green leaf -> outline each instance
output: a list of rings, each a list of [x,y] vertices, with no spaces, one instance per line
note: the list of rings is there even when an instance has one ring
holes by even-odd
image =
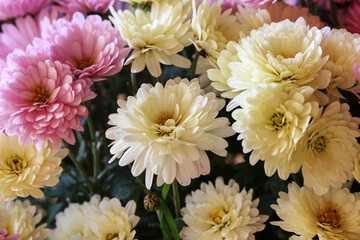
[[[165,202],[168,193],[170,189],[171,185],[170,184],[166,184],[164,183],[162,190],[162,197],[164,200]]]
[[[175,240],[180,240],[178,228],[177,227],[174,219],[169,209],[163,200],[161,198],[161,208],[164,214],[167,224],[168,224],[172,234]]]

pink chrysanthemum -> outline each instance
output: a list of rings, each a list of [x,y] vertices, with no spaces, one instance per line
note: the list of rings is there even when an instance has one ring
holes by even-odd
[[[7,235],[7,230],[5,229],[0,229],[0,240],[17,240],[22,236],[19,234],[13,234],[9,236],[5,236]]]
[[[58,20],[53,23],[53,29],[45,32],[43,37],[51,43],[51,51],[54,59],[69,65],[74,74],[80,78],[91,77],[93,81],[104,80],[103,76],[111,76],[121,71],[124,61],[130,50],[129,48],[124,48],[124,42],[120,35],[119,31],[113,27],[109,21],[103,21],[100,16],[96,15],[87,16],[86,20],[81,13],[76,11],[71,22],[61,19]]]
[[[1,77],[2,80],[0,90],[0,124],[7,134],[11,136],[16,134],[19,135],[19,141],[21,145],[30,144],[35,145],[39,150],[47,139],[53,143],[54,148],[60,148],[62,140],[72,144],[76,143],[72,129],[81,132],[83,128],[80,122],[80,118],[87,118],[88,112],[84,105],[80,105],[84,98],[89,97],[89,84],[85,79],[73,80],[72,73],[68,65],[55,61],[49,60],[48,48],[40,47],[38,43],[35,48],[29,45],[26,52],[18,49],[8,56],[7,62],[7,66],[3,71]]]
[[[350,32],[355,33],[360,33],[360,0],[354,0],[352,4],[347,8],[347,12],[345,18],[346,29]]]
[[[35,14],[39,12],[42,8],[44,8],[50,4],[51,0],[1,0],[0,3],[0,20],[22,16],[26,15],[27,14]]]
[[[104,14],[109,10],[109,6],[111,6],[114,2],[114,0],[56,0],[54,1],[60,5],[59,9],[60,9],[64,12],[73,13],[77,11],[84,13],[84,14],[89,13],[97,13]]]
[[[353,70],[354,68],[354,74],[360,85],[360,67],[357,63],[355,64]],[[358,92],[354,92],[354,93],[358,98],[360,101],[360,95],[358,94],[360,94],[360,90],[356,91]],[[359,100],[359,104],[360,102]]]
[[[31,44],[35,37],[41,37],[41,32],[48,28],[51,28],[53,21],[58,19],[60,16],[58,11],[54,10],[43,9],[36,17],[29,16],[16,18],[15,21],[15,25],[10,23],[5,23],[1,26],[2,28],[2,33],[0,33],[0,58],[6,61],[6,56],[15,50],[13,49],[19,48],[23,50],[26,50],[27,45]],[[65,15],[64,18],[68,19],[72,16],[68,15]]]
[[[232,9],[232,12],[233,14],[238,11],[237,5],[241,5],[245,7],[255,8],[259,8],[264,6],[268,4],[273,1],[275,2],[277,0],[223,0],[221,7],[222,7],[223,11],[225,11],[228,9]],[[211,3],[217,2],[219,0],[211,0]]]

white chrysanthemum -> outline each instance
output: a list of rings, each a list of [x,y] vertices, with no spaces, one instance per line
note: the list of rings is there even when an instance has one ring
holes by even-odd
[[[238,11],[236,14],[236,16],[238,20],[241,25],[240,29],[242,33],[241,37],[249,36],[251,31],[251,30],[260,28],[261,27],[265,24],[269,24],[271,23],[271,19],[269,13],[266,9],[257,9],[248,7],[244,7],[240,5],[238,5]]]
[[[23,202],[17,200],[15,201],[8,201],[0,205],[0,208],[2,211],[6,210],[10,216],[4,221],[0,222],[0,229],[6,229],[8,235],[17,234],[21,234],[20,240],[43,240],[48,237],[52,230],[45,228],[46,224],[43,224],[37,227],[36,226],[41,220],[42,217],[41,214],[36,214],[36,207],[31,205],[30,201],[27,200]]]
[[[146,169],[146,185],[149,190],[153,180],[153,174],[157,175],[157,185],[159,186],[165,183],[170,184],[176,179],[182,185],[189,185],[191,178],[210,173],[210,163],[205,151],[210,151],[221,156],[226,156],[227,143],[223,138],[233,135],[233,131],[229,125],[228,119],[224,117],[216,118],[217,114],[225,106],[225,101],[217,98],[214,93],[204,94],[196,78],[190,82],[186,79],[177,78],[166,83],[165,87],[159,83],[154,86],[143,84],[137,93],[136,97],[128,97],[128,101],[118,100],[119,107],[118,113],[109,115],[110,120],[109,125],[116,125],[106,131],[106,138],[113,140],[110,152],[115,155],[110,161],[120,157],[119,165],[124,166],[134,161],[132,168],[132,175],[137,176]]]
[[[317,115],[312,120],[303,136],[299,141],[296,147],[296,150],[291,157],[291,161],[303,161],[302,171],[305,186],[313,188],[316,193],[320,195],[326,193],[331,186],[339,188],[352,176],[351,171],[353,170],[355,161],[358,155],[360,148],[356,138],[360,136],[360,132],[358,129],[360,119],[351,116],[348,104],[341,104],[338,102],[334,102],[327,107],[324,111],[319,111]]]
[[[50,240],[62,240],[66,239],[73,240],[85,240],[114,239],[131,240],[134,238],[135,232],[133,229],[139,221],[139,217],[135,216],[136,204],[134,201],[130,201],[125,207],[122,206],[119,200],[115,198],[111,199],[105,197],[101,200],[100,195],[93,195],[89,203],[85,202],[83,205],[75,204],[70,204],[68,208],[63,212],[58,214],[56,217],[56,228],[50,236]]]
[[[353,173],[354,178],[360,183],[360,150],[357,159],[356,157],[355,164],[355,168],[352,173]]]
[[[217,90],[223,92],[220,96],[227,98],[233,98],[238,95],[242,91],[237,91],[228,85],[228,80],[232,75],[231,68],[230,70],[229,64],[233,62],[240,62],[235,45],[238,43],[230,41],[227,45],[225,50],[221,51],[220,55],[217,60],[217,64],[218,68],[208,70],[208,75],[209,79],[213,81],[211,85]]]
[[[360,235],[360,199],[358,195],[349,193],[348,189],[342,189],[330,188],[329,192],[322,196],[318,196],[312,189],[305,187],[301,188],[294,183],[288,185],[288,193],[280,192],[279,195],[280,197],[277,201],[277,205],[270,206],[275,210],[277,214],[283,221],[270,222],[271,224],[279,226],[286,231],[293,232],[301,237],[300,239],[312,239],[317,236],[322,240],[358,240]]]
[[[305,85],[310,86],[315,89],[322,89],[328,86],[330,79],[330,73],[322,68],[327,61],[327,57],[322,57],[322,50],[320,46],[322,36],[320,30],[316,28],[309,28],[303,18],[299,18],[295,23],[288,20],[277,23],[266,24],[257,30],[252,30],[250,36],[240,40],[240,44],[235,46],[238,52],[239,62],[230,62],[230,67],[232,75],[228,80],[228,85],[236,91],[239,91],[250,88],[260,83],[280,83],[286,86],[301,86]],[[320,99],[323,104],[327,99]]]
[[[260,84],[240,94],[228,105],[228,109],[233,108],[238,103],[242,109],[235,110],[232,115],[236,121],[233,125],[233,129],[239,133],[238,140],[242,140],[243,151],[247,153],[251,151],[250,162],[253,165],[257,163],[259,159],[265,161],[265,173],[269,176],[273,175],[277,169],[281,179],[287,179],[290,173],[297,172],[301,166],[302,161],[290,159],[291,154],[295,150],[296,144],[303,134],[306,129],[311,118],[318,109],[317,103],[308,101],[315,90],[307,86],[297,88],[293,88],[288,92],[284,90],[282,85],[273,83],[271,84]]]
[[[195,2],[193,0],[193,15],[191,25],[193,31],[195,35],[195,38],[193,42],[198,52],[203,51],[211,64],[216,67],[216,60],[219,56],[220,52],[225,49],[226,45],[229,41],[237,41],[240,37],[239,33],[241,28],[235,16],[231,14],[231,8],[222,13],[221,1],[215,2],[210,6],[210,0],[203,0],[200,4],[196,9]]]
[[[349,32],[344,29],[331,29],[328,27],[324,27],[321,31],[323,35],[322,43],[323,55],[329,55],[329,59],[324,68],[331,72],[331,78],[330,83],[328,87],[329,93],[335,101],[339,98],[344,98],[342,94],[339,92],[338,88],[344,90],[351,91],[354,86],[357,82],[356,78],[354,74],[353,67],[355,63],[360,63],[360,34],[353,34]]]
[[[253,189],[247,192],[244,188],[241,192],[239,186],[232,178],[226,186],[224,180],[219,176],[215,182],[215,187],[210,181],[209,184],[202,183],[199,190],[194,191],[185,198],[186,206],[180,210],[187,227],[183,228],[180,234],[183,240],[201,240],[205,239],[218,240],[244,240],[251,239],[255,240],[254,233],[263,230],[265,226],[264,222],[268,219],[268,216],[259,214],[257,207],[260,199],[252,200]]]
[[[44,195],[40,188],[47,186],[53,186],[57,184],[59,180],[57,175],[61,173],[62,169],[60,166],[61,160],[67,155],[68,151],[67,149],[59,150],[53,149],[50,143],[47,143],[38,151],[34,145],[20,145],[17,136],[8,136],[1,132],[0,133],[0,198],[0,202],[15,199],[19,196],[22,197],[26,197],[30,195],[36,198],[42,198]]]
[[[300,17],[302,17],[310,27],[316,27],[320,29],[325,26],[324,25],[323,21],[322,23],[319,16],[310,14],[309,12],[309,8],[303,7],[294,6],[290,6],[283,2],[274,2],[276,3],[266,5],[265,8],[268,12],[270,16],[271,20],[271,22],[279,22],[284,20],[287,19],[294,22]]]
[[[172,1],[164,0],[160,2],[153,2],[149,11],[137,8],[134,13],[129,10],[122,11],[120,10],[116,13],[114,9],[110,8],[113,17],[110,17],[110,19],[120,31],[122,36],[133,50],[130,57],[127,59],[126,64],[131,64],[131,72],[138,72],[143,71],[146,66],[152,76],[157,77],[161,75],[161,68],[160,63],[168,65],[174,65],[185,68],[189,68],[191,63],[188,59],[178,54],[184,47],[192,43],[188,40],[193,37],[193,33],[189,29],[190,23],[187,18],[190,8],[186,7],[181,1]]]

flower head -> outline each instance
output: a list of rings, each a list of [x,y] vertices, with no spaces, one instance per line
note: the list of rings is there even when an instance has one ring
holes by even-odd
[[[323,50],[323,56],[329,55],[329,59],[323,68],[331,71],[331,78],[330,83],[328,87],[329,93],[334,100],[337,100],[339,98],[344,98],[338,89],[344,90],[351,91],[355,84],[358,83],[354,74],[353,67],[355,63],[360,63],[360,34],[352,34],[344,29],[331,29],[328,27],[321,29],[323,36],[321,45]]]
[[[170,184],[176,179],[181,185],[188,185],[191,179],[210,172],[210,163],[205,151],[210,151],[221,156],[226,156],[227,143],[223,138],[233,135],[228,119],[223,117],[216,118],[217,114],[225,106],[225,101],[216,98],[214,93],[204,94],[197,80],[190,81],[178,78],[168,81],[165,86],[158,83],[154,86],[143,84],[137,93],[136,97],[129,97],[127,101],[119,100],[118,112],[109,116],[110,120],[109,124],[114,126],[107,130],[106,137],[113,141],[110,151],[114,155],[111,161],[120,157],[119,165],[124,166],[134,161],[131,173],[136,177],[146,169],[146,185],[149,190],[155,173],[157,177],[157,185],[161,186],[164,182]]]
[[[235,239],[241,240],[254,239],[254,233],[263,230],[265,226],[263,223],[268,219],[268,216],[259,214],[257,207],[260,199],[252,200],[253,189],[246,191],[244,188],[241,192],[239,186],[234,180],[230,180],[226,186],[224,180],[219,176],[215,182],[215,187],[210,181],[209,184],[202,183],[199,190],[194,191],[185,198],[186,206],[180,210],[187,227],[183,228],[180,234],[182,239],[187,240],[216,239],[232,240]]]
[[[290,157],[293,151],[295,151],[296,145],[306,129],[311,118],[318,108],[317,104],[308,100],[315,90],[309,87],[293,88],[289,91],[285,91],[281,85],[273,83],[268,85],[261,84],[248,90],[234,98],[228,106],[231,109],[238,104],[241,108],[234,111],[232,115],[236,121],[233,125],[233,129],[240,133],[238,140],[242,139],[243,150],[246,154],[251,151],[250,162],[253,166],[260,159],[265,161],[265,173],[269,176],[273,175],[277,169],[280,178],[287,179],[290,173],[294,173],[298,171],[301,166],[301,160],[293,161]]]
[[[261,28],[252,31],[250,36],[243,39],[235,46],[240,62],[230,62],[229,66],[233,75],[227,80],[227,84],[235,91],[241,91],[253,87],[260,83],[280,83],[285,86],[310,86],[315,89],[322,89],[328,86],[330,79],[330,72],[322,69],[327,61],[327,57],[322,57],[322,50],[320,46],[322,36],[320,31],[316,28],[309,28],[303,18],[299,18],[295,23],[288,20],[276,23],[266,24]],[[321,103],[326,103],[327,99],[320,99]],[[316,94],[322,94],[319,90]]]
[[[322,196],[318,196],[311,188],[303,187],[300,188],[296,183],[288,184],[288,193],[280,192],[279,194],[280,198],[277,201],[277,205],[271,205],[282,221],[271,222],[271,224],[279,226],[286,231],[293,232],[298,235],[302,239],[312,239],[317,236],[322,240],[338,239],[339,240],[355,240],[359,238],[360,232],[360,200],[359,196],[351,193],[346,189],[331,188],[328,193]]]
[[[77,11],[85,14],[88,13],[97,13],[104,14],[108,11],[110,6],[114,3],[115,0],[56,0],[54,1],[60,5],[59,9],[64,12],[68,12],[72,13],[77,12]]]
[[[49,239],[52,240],[77,239],[97,240],[100,239],[122,239],[131,240],[134,238],[135,232],[133,229],[139,221],[139,217],[135,216],[136,205],[134,201],[130,201],[124,208],[118,199],[114,198],[113,199],[105,198],[101,200],[100,196],[94,194],[89,203],[85,202],[83,205],[75,204],[70,204],[68,208],[66,208],[64,212],[59,213],[56,217],[56,228],[51,235]]]
[[[9,213],[9,217],[6,221],[0,222],[0,229],[6,229],[8,235],[15,234],[14,240],[16,235],[20,234],[21,236],[18,240],[45,240],[50,234],[52,230],[45,228],[45,224],[37,226],[40,221],[42,217],[40,213],[35,215],[36,207],[31,205],[29,200],[22,202],[19,200],[15,201],[8,201],[0,205],[0,210],[5,210]],[[4,239],[8,240],[7,238]],[[13,240],[12,238],[9,239]]]
[[[129,10],[115,12],[115,10],[111,9],[112,15],[111,20],[120,31],[121,34],[129,46],[133,51],[125,64],[131,64],[131,72],[138,72],[143,71],[146,66],[152,76],[157,77],[161,75],[161,70],[160,63],[168,65],[173,65],[185,68],[189,68],[191,64],[189,60],[178,54],[186,46],[191,44],[189,40],[193,35],[189,30],[189,21],[187,17],[189,9],[180,1],[169,1],[165,0],[160,2],[153,2],[150,11],[139,8],[135,9],[134,13]]]
[[[305,187],[313,188],[316,193],[320,195],[325,194],[331,186],[339,188],[351,177],[351,171],[353,170],[355,161],[358,156],[360,148],[356,138],[360,137],[360,133],[358,129],[360,122],[359,118],[352,117],[349,111],[349,105],[340,103],[337,101],[328,106],[324,111],[319,111],[317,115],[313,118],[306,131],[298,143],[295,151],[291,157],[291,161],[303,161],[302,171]]]
[[[39,151],[43,144],[49,140],[57,150],[60,148],[62,140],[74,145],[75,139],[72,130],[82,131],[83,128],[80,122],[80,118],[86,118],[88,113],[86,107],[81,105],[81,102],[94,96],[89,87],[90,85],[85,79],[73,80],[72,74],[68,66],[57,61],[50,61],[48,48],[38,46],[36,47],[28,47],[27,52],[17,49],[8,58],[8,66],[2,71],[2,85],[0,89],[0,104],[1,102],[0,121],[1,125],[5,130],[6,134],[11,135],[19,135],[19,142],[23,145],[28,144],[35,145]]]
[[[91,77],[93,81],[105,79],[102,77],[117,74],[122,69],[124,61],[130,50],[129,48],[124,48],[124,42],[121,37],[119,32],[113,27],[109,21],[105,20],[103,21],[99,15],[91,15],[85,18],[80,12],[74,14],[71,22],[64,19],[59,19],[53,23],[53,29],[49,29],[48,32],[43,34],[45,39],[51,43],[52,58],[68,65],[76,76],[83,78]]]
[[[14,136],[10,137],[1,132],[0,133],[0,180],[2,183],[0,186],[0,194],[5,201],[16,199],[17,196],[26,197],[30,195],[36,198],[42,198],[44,195],[40,188],[47,186],[53,186],[57,184],[59,180],[57,175],[61,173],[62,169],[60,166],[61,161],[67,154],[68,150],[56,150],[52,148],[51,144],[47,143],[43,145],[42,149],[39,152],[33,145],[27,145],[23,146],[18,143],[18,137]]]
[[[360,20],[359,22],[360,16],[360,1],[358,0],[354,0],[351,5],[347,7],[347,11],[345,16],[345,20],[346,28],[349,32],[356,33],[360,33]]]
[[[7,231],[6,229],[0,229],[0,240],[18,240],[21,236],[21,234],[15,234],[8,236]]]
[[[6,20],[4,19],[19,17],[24,16],[27,14],[34,14],[38,13],[41,9],[49,5],[51,1],[52,0],[4,0],[0,1],[0,20]]]
[[[240,37],[239,33],[240,31],[240,24],[234,15],[231,15],[231,11],[230,9],[222,13],[221,2],[216,2],[210,6],[210,0],[205,0],[200,3],[199,7],[193,6],[193,13],[191,25],[193,31],[195,35],[195,40],[194,38],[193,43],[199,53],[203,51],[206,56],[212,65],[216,66],[216,60],[219,56],[220,52],[225,49],[226,45],[229,41],[237,41]],[[195,5],[195,1],[193,1],[193,5]]]

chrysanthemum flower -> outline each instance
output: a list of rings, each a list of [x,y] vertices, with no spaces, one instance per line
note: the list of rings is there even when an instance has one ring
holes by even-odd
[[[253,166],[260,159],[265,161],[265,173],[269,176],[273,175],[277,169],[281,179],[287,179],[290,173],[298,172],[302,162],[298,158],[296,162],[290,157],[295,148],[298,141],[301,137],[306,129],[311,118],[318,109],[316,102],[309,102],[309,99],[315,90],[309,87],[293,88],[288,92],[283,89],[282,85],[273,83],[274,84],[260,84],[237,96],[228,106],[230,109],[239,104],[242,109],[235,110],[232,115],[236,121],[233,125],[233,129],[240,134],[237,140],[242,140],[243,150],[246,154],[251,151],[250,162]]]
[[[251,31],[251,30],[260,28],[261,27],[265,24],[269,24],[271,23],[271,19],[269,13],[266,9],[255,9],[247,7],[242,7],[242,5],[238,6],[238,11],[236,12],[236,16],[238,21],[241,25],[240,29],[241,33],[241,37],[249,36]]]
[[[7,230],[5,229],[0,229],[0,240],[18,240],[21,236],[21,234],[13,234],[9,236],[8,237]]]
[[[360,63],[360,35],[356,34],[352,34],[344,29],[331,29],[328,27],[321,29],[323,36],[321,45],[323,50],[323,56],[329,55],[329,59],[324,68],[331,72],[331,79],[328,88],[329,93],[334,100],[338,100],[338,98],[344,98],[342,94],[339,92],[338,88],[344,90],[351,91],[354,86],[357,82],[356,78],[354,74],[353,67],[355,63]]]
[[[316,89],[326,88],[329,83],[330,73],[322,68],[327,61],[327,57],[322,57],[322,50],[320,46],[322,36],[320,31],[316,28],[309,29],[304,19],[300,17],[295,23],[287,20],[277,23],[266,24],[257,30],[252,31],[250,36],[241,40],[240,44],[235,46],[238,52],[239,62],[230,63],[230,68],[233,76],[228,79],[228,85],[236,91],[239,91],[250,88],[260,83],[280,83],[286,86],[299,86],[306,85]]]
[[[355,160],[355,168],[352,173],[355,179],[360,183],[360,150],[358,156]]]
[[[222,7],[224,10],[231,9],[233,10],[233,13],[237,11],[237,6],[240,5],[245,7],[249,7],[254,9],[266,6],[267,5],[273,1],[274,0],[223,0],[222,5]],[[215,2],[219,0],[217,0],[211,0],[211,2]]]
[[[309,13],[309,9],[305,7],[291,6],[283,2],[277,2],[275,3],[266,5],[265,9],[267,10],[271,18],[271,22],[279,22],[288,19],[291,21],[295,22],[299,17],[302,17],[310,27],[314,27],[314,26],[320,29],[324,27],[324,23],[321,21],[319,16]]]
[[[0,20],[4,20],[9,18],[13,18],[23,16],[27,14],[35,14],[37,13],[43,8],[50,4],[51,0],[1,0],[0,3]]]
[[[183,228],[180,234],[182,239],[187,240],[218,239],[229,240],[235,239],[240,240],[255,239],[254,232],[262,231],[265,227],[264,223],[269,217],[265,215],[259,215],[258,204],[260,199],[252,200],[253,189],[246,191],[244,188],[241,192],[238,183],[231,179],[227,185],[224,184],[224,180],[219,176],[215,182],[215,187],[210,181],[209,184],[202,183],[199,190],[194,191],[190,194],[186,196],[186,206],[180,210],[187,227]]]
[[[37,225],[41,220],[42,217],[41,214],[36,214],[36,207],[31,205],[29,200],[22,202],[19,200],[14,201],[8,201],[0,205],[0,209],[8,211],[10,216],[6,221],[0,222],[0,229],[6,229],[8,235],[17,234],[21,234],[20,240],[45,240],[50,234],[52,230],[45,228],[46,224],[38,226]]]
[[[0,58],[6,61],[7,54],[13,53],[14,49],[19,48],[25,51],[27,46],[32,43],[35,37],[41,37],[41,33],[52,26],[52,22],[60,17],[59,12],[55,10],[43,9],[36,17],[28,16],[23,17],[19,17],[15,19],[15,25],[10,23],[5,23],[1,25],[2,31],[0,34]],[[61,16],[67,19],[71,17],[69,15]]]
[[[349,106],[346,104],[341,104],[337,101],[328,106],[324,111],[319,111],[317,115],[313,118],[306,131],[296,146],[296,150],[291,157],[291,161],[303,161],[302,171],[305,187],[313,188],[316,193],[320,195],[325,194],[331,186],[339,188],[351,177],[351,171],[353,170],[355,161],[358,155],[360,148],[356,138],[360,136],[358,128],[360,122],[359,118],[352,117],[349,111]]]
[[[193,15],[191,25],[193,31],[195,35],[195,40],[194,38],[193,43],[196,48],[198,52],[204,52],[210,63],[214,66],[216,66],[216,61],[219,56],[220,52],[225,49],[226,45],[229,41],[237,41],[240,37],[239,33],[241,29],[240,30],[240,25],[235,16],[231,15],[231,11],[230,9],[222,13],[221,2],[216,2],[210,6],[210,0],[205,0],[200,3],[199,7],[193,6]],[[195,1],[193,1],[193,5],[195,5]]]
[[[358,0],[354,0],[351,5],[347,7],[345,18],[346,29],[350,32],[355,33],[360,33],[360,1]]]
[[[175,179],[182,185],[188,185],[192,178],[210,173],[210,163],[205,151],[210,151],[221,156],[226,156],[227,143],[223,138],[233,135],[228,119],[223,117],[216,118],[217,114],[225,106],[225,101],[217,98],[214,93],[204,94],[197,80],[190,81],[178,78],[166,83],[165,87],[158,82],[155,87],[143,84],[135,97],[129,97],[127,102],[122,100],[117,101],[120,107],[117,113],[109,116],[110,120],[109,125],[116,125],[106,131],[106,138],[113,140],[110,152],[114,155],[110,161],[120,157],[119,165],[124,166],[134,161],[132,168],[132,175],[137,176],[146,169],[146,185],[149,190],[153,180],[153,174],[157,175],[157,185],[160,186],[164,183],[171,184]]]
[[[358,82],[359,85],[360,83],[360,67],[356,62],[353,67],[354,75]],[[355,93],[355,91],[353,92],[358,98],[360,101],[360,92],[358,89]]]
[[[60,8],[63,12],[72,13],[77,12],[77,11],[85,14],[88,13],[97,13],[104,14],[108,11],[110,6],[114,3],[115,0],[56,0],[54,1],[60,5],[59,10]]]
[[[113,27],[109,21],[105,20],[103,21],[99,15],[91,15],[85,18],[80,12],[74,14],[71,22],[64,19],[59,19],[53,23],[53,29],[49,29],[48,33],[43,33],[44,38],[51,43],[51,50],[53,59],[57,60],[70,66],[73,73],[81,78],[91,77],[92,81],[104,80],[103,76],[108,76],[113,75],[121,71],[124,61],[130,50],[129,48],[124,48],[124,42],[121,37],[119,32]]]
[[[18,137],[14,136],[10,137],[1,132],[0,133],[0,180],[2,183],[0,186],[0,194],[5,201],[16,199],[17,196],[26,197],[30,195],[36,198],[42,198],[44,195],[40,188],[47,186],[53,186],[57,184],[59,180],[57,175],[61,173],[62,169],[60,166],[61,161],[67,154],[68,150],[56,150],[52,148],[51,144],[45,143],[39,152],[33,145],[27,145],[23,146],[18,143]]]
[[[73,145],[75,141],[73,130],[80,131],[84,130],[79,118],[86,118],[88,114],[86,107],[81,105],[81,102],[92,97],[93,95],[89,88],[89,83],[84,79],[74,81],[70,70],[68,66],[57,61],[50,61],[48,48],[38,46],[36,47],[28,47],[26,53],[24,51],[17,49],[8,57],[8,66],[2,71],[2,85],[0,89],[0,122],[7,135],[19,135],[19,142],[23,145],[28,144],[35,145],[39,151],[43,144],[48,140],[53,144],[54,148],[59,149],[63,140]]]
[[[133,51],[130,57],[127,59],[126,64],[131,64],[131,72],[135,73],[143,71],[146,66],[152,76],[157,77],[161,75],[161,70],[160,63],[168,65],[172,65],[185,68],[189,68],[191,63],[188,59],[178,54],[186,46],[191,44],[190,40],[193,35],[189,30],[189,20],[187,20],[189,9],[185,7],[181,1],[166,1],[156,2],[152,3],[150,12],[143,9],[137,8],[134,13],[129,10],[115,12],[115,10],[111,8],[112,17],[110,19],[120,31],[122,36]]]
[[[358,195],[350,193],[347,189],[343,189],[331,188],[328,193],[322,196],[318,196],[311,188],[304,187],[300,188],[296,183],[288,184],[288,193],[280,192],[279,195],[280,197],[277,201],[277,205],[271,205],[282,221],[271,222],[271,224],[279,226],[286,231],[293,232],[299,235],[300,239],[312,239],[317,236],[321,240],[355,240],[359,239],[360,233],[360,199]]]
[[[83,205],[75,204],[70,204],[68,208],[66,208],[64,212],[59,213],[56,217],[56,228],[51,235],[49,239],[52,240],[77,239],[95,240],[102,239],[118,239],[131,240],[134,238],[135,232],[134,228],[139,221],[139,217],[135,215],[136,205],[135,201],[129,201],[125,207],[123,207],[118,199],[114,198],[113,199],[105,198],[101,200],[100,196],[95,195],[91,198],[90,203],[85,202]]]

